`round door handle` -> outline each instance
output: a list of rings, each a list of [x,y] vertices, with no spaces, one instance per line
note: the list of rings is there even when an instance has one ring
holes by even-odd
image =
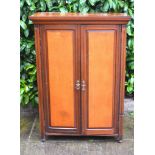
[[[77,80],[75,84],[75,88],[76,90],[80,90],[80,80]]]
[[[86,82],[83,80],[82,79],[81,85],[82,91],[85,91],[86,89]]]

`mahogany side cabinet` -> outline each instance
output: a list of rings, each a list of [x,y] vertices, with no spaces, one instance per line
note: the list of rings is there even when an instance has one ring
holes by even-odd
[[[82,136],[114,136],[118,141],[122,139],[123,131],[124,90],[125,76],[126,39],[126,25],[130,19],[130,17],[122,13],[92,13],[88,14],[74,13],[59,13],[37,12],[28,18],[34,22],[37,71],[37,77],[39,96],[39,112],[41,137],[43,142],[47,136],[55,135]]]

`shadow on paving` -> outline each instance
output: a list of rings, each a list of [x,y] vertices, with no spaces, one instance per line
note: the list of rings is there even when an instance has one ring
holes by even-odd
[[[28,137],[30,133],[32,126],[32,125],[34,121],[35,116],[32,114],[28,115],[21,115],[20,118],[20,136],[21,140],[26,140]]]

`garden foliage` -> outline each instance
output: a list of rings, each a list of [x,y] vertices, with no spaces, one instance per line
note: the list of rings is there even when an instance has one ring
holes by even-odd
[[[113,12],[126,13],[132,17],[131,21],[127,24],[127,44],[126,48],[127,52],[126,71],[126,80],[125,85],[126,95],[133,95],[134,91],[134,50],[133,52],[134,44],[134,4],[133,0],[20,0],[20,25],[21,29],[20,46],[21,59],[20,70],[20,87],[21,105],[26,106],[30,104],[34,107],[38,105],[38,95],[36,77],[36,59],[34,43],[34,33],[32,21],[29,20],[28,17],[29,16],[36,12],[80,12],[84,13],[91,12],[104,12],[102,13]]]

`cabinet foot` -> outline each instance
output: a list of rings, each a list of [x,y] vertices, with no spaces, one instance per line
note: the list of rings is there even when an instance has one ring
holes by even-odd
[[[41,137],[41,142],[45,142],[47,138],[45,135]]]
[[[122,143],[123,142],[122,137],[123,136],[116,136],[115,139],[118,143]]]

